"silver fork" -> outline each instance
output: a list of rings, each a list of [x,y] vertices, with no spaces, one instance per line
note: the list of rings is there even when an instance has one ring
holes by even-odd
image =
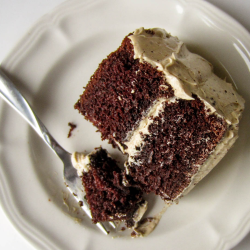
[[[17,89],[10,79],[6,75],[0,67],[0,92],[4,100],[22,116],[45,142],[54,152],[62,161],[64,165],[64,179],[66,186],[72,194],[82,208],[89,217],[92,218],[90,209],[87,202],[84,197],[85,194],[81,180],[81,178],[77,175],[77,171],[73,166],[71,160],[71,154],[61,147],[57,142],[51,135],[45,126],[41,121],[36,115],[32,109],[27,101]],[[105,226],[101,223],[97,223],[96,225],[106,236],[109,232]],[[110,221],[110,225],[115,229],[115,224]]]

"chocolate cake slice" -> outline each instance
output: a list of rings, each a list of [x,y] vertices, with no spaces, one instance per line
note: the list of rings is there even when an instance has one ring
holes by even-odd
[[[123,175],[121,169],[117,166],[116,161],[109,156],[106,150],[99,148],[98,149],[87,155],[86,156],[81,153],[74,153],[72,156],[73,163],[78,172],[78,176],[82,176],[82,181],[86,194],[86,199],[90,207],[92,216],[92,220],[94,223],[108,221],[125,221],[128,228],[129,227],[133,227],[140,220],[147,208],[147,202],[142,199],[142,192],[140,189],[132,187],[125,187],[122,182]]]
[[[167,202],[171,202],[186,194],[219,162],[236,140],[238,136],[239,119],[244,107],[244,100],[236,91],[232,84],[225,81],[215,75],[211,64],[199,55],[191,53],[179,39],[168,34],[165,30],[157,28],[147,30],[141,28],[125,37],[120,47],[103,60],[91,78],[75,107],[85,118],[93,123],[101,133],[102,139],[106,139],[115,147],[119,148],[123,153],[128,155],[128,160],[125,165],[124,183],[139,186],[144,193],[154,192]]]

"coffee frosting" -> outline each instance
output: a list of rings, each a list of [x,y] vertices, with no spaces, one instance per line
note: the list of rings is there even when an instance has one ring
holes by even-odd
[[[233,85],[221,79],[213,73],[213,67],[207,60],[200,56],[189,51],[183,42],[182,42],[176,37],[172,36],[164,30],[157,28],[151,29],[152,32],[147,32],[143,27],[134,31],[133,35],[129,36],[134,47],[134,58],[140,60],[140,62],[146,62],[157,68],[164,73],[166,80],[172,87],[177,98],[189,100],[193,99],[192,94],[197,95],[204,103],[207,108],[211,112],[223,117],[230,124],[237,124],[239,120],[239,117],[244,107],[244,100],[236,91]]]

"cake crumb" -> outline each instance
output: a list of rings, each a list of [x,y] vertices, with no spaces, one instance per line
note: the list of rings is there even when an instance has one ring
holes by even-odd
[[[72,131],[78,126],[75,124],[70,122],[69,121],[68,126],[70,126],[70,129],[67,137],[70,138],[72,135]]]

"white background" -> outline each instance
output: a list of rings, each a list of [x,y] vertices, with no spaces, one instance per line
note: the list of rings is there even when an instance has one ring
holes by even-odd
[[[38,18],[50,11],[64,0],[0,0],[0,62],[4,59],[22,35],[36,22]],[[34,249],[16,230],[10,223],[6,217],[0,205],[0,249],[3,250],[7,249],[8,250],[29,250]],[[250,0],[206,0],[209,2],[220,8],[233,17],[245,27],[250,32]],[[250,249],[250,233],[233,249],[234,250],[243,250]]]

